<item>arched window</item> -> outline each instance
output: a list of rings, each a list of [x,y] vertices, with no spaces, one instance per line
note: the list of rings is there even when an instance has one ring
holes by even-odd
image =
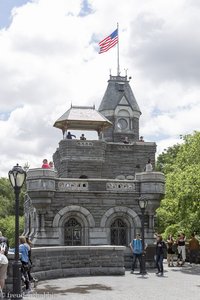
[[[64,232],[64,241],[65,245],[72,246],[81,245],[81,226],[75,218],[71,218],[65,223]]]
[[[111,225],[111,245],[121,245],[126,246],[127,244],[127,224],[120,219],[118,218],[119,219],[115,219],[115,220]]]

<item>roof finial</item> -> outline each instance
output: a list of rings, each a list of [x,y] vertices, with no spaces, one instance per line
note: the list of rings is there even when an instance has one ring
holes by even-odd
[[[126,70],[124,67],[125,75],[126,77],[127,75],[128,67]]]

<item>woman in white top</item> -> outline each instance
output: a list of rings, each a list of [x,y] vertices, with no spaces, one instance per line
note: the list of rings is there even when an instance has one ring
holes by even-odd
[[[146,164],[145,169],[146,172],[150,172],[153,171],[153,167],[151,163],[151,159],[148,159],[148,163]]]

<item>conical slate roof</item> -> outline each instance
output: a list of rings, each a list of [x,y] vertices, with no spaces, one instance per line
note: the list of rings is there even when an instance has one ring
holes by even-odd
[[[108,80],[108,85],[105,93],[98,110],[101,112],[101,111],[110,110],[115,110],[116,106],[120,103],[121,99],[124,97],[130,106],[133,110],[139,112],[141,115],[141,112],[133,93],[126,76],[111,76],[110,74],[110,80]]]

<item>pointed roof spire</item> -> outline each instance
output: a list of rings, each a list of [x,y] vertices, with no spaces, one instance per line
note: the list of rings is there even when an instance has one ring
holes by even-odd
[[[115,110],[116,106],[119,104],[123,97],[124,98],[125,98],[129,105],[132,109],[133,111],[137,111],[140,115],[142,113],[141,112],[133,93],[131,88],[127,79],[127,75],[125,76],[114,76],[110,75],[110,79],[108,80],[108,84],[107,88],[100,105],[99,109],[100,113],[101,111],[110,110]]]

